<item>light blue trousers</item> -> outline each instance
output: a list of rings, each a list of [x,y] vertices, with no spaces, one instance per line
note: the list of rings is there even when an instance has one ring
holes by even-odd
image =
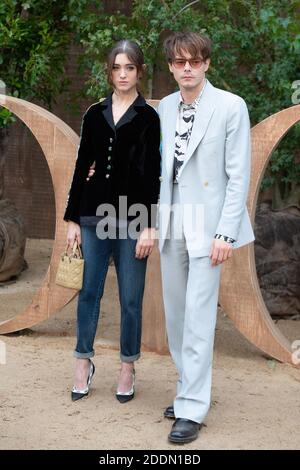
[[[183,233],[181,239],[174,240],[174,220],[176,220],[176,232],[178,236],[178,214],[173,213],[170,220],[170,240],[166,240],[161,256],[162,282],[167,331],[170,353],[178,371],[177,394],[174,400],[174,409],[176,418],[185,418],[197,422],[202,423],[210,407],[213,349],[221,268],[222,264],[212,268],[210,257],[189,258]],[[173,204],[180,203],[178,189],[174,184]]]

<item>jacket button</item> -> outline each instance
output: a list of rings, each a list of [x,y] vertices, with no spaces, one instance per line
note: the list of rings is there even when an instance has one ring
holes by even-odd
[[[111,159],[111,156],[108,156],[108,161],[112,160]]]
[[[108,174],[105,175],[106,179],[107,179],[111,176]]]
[[[108,149],[110,152],[112,149],[111,145]]]
[[[111,169],[111,165],[108,165],[107,168],[109,171]]]
[[[110,143],[114,142],[113,141],[113,138],[110,138]]]

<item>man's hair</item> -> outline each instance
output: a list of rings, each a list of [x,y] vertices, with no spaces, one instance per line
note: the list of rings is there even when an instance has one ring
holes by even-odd
[[[173,32],[164,42],[164,48],[165,54],[169,63],[170,63],[175,59],[176,55],[179,56],[181,55],[183,51],[187,51],[191,56],[195,58],[200,56],[205,61],[211,57],[212,46],[212,42],[208,37],[204,35],[199,33],[189,32]]]

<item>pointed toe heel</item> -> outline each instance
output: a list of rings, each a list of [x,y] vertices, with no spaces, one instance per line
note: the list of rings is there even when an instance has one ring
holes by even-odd
[[[90,367],[89,374],[87,380],[87,386],[85,389],[81,390],[76,389],[76,387],[74,386],[71,392],[71,397],[72,401],[76,401],[87,396],[88,396],[93,376],[95,372],[95,367],[94,363],[90,360]]]
[[[135,394],[135,370],[133,370],[132,373],[132,385],[131,389],[127,392],[121,392],[117,391],[115,395],[118,401],[123,404],[133,399]]]

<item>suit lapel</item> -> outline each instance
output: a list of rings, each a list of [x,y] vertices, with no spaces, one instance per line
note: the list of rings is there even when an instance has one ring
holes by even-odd
[[[129,122],[137,115],[137,111],[136,111],[134,106],[130,106],[130,107],[123,115],[119,120],[116,125],[116,129],[118,129],[122,126]]]
[[[192,132],[188,146],[186,155],[181,170],[182,171],[200,143],[204,136],[207,130],[208,126],[213,114],[215,109],[214,92],[214,87],[207,81],[205,88],[199,102],[197,109],[193,126]]]
[[[165,152],[166,158],[166,167],[167,173],[170,179],[174,178],[173,177],[174,156],[175,150],[175,137],[176,127],[178,108],[180,97],[180,92],[174,94],[174,102],[169,108],[171,113],[167,117],[168,121],[166,126],[165,137],[166,141],[165,144],[166,154]]]
[[[115,127],[113,119],[112,110],[112,99],[110,94],[108,97],[101,102],[102,113],[105,119],[113,131],[115,132]]]
[[[112,93],[108,97],[101,102],[102,111],[103,115],[107,122],[114,132],[122,126],[132,121],[134,117],[138,114],[137,109],[146,106],[146,101],[140,94],[133,103],[120,118],[116,125],[114,123],[112,111]]]

